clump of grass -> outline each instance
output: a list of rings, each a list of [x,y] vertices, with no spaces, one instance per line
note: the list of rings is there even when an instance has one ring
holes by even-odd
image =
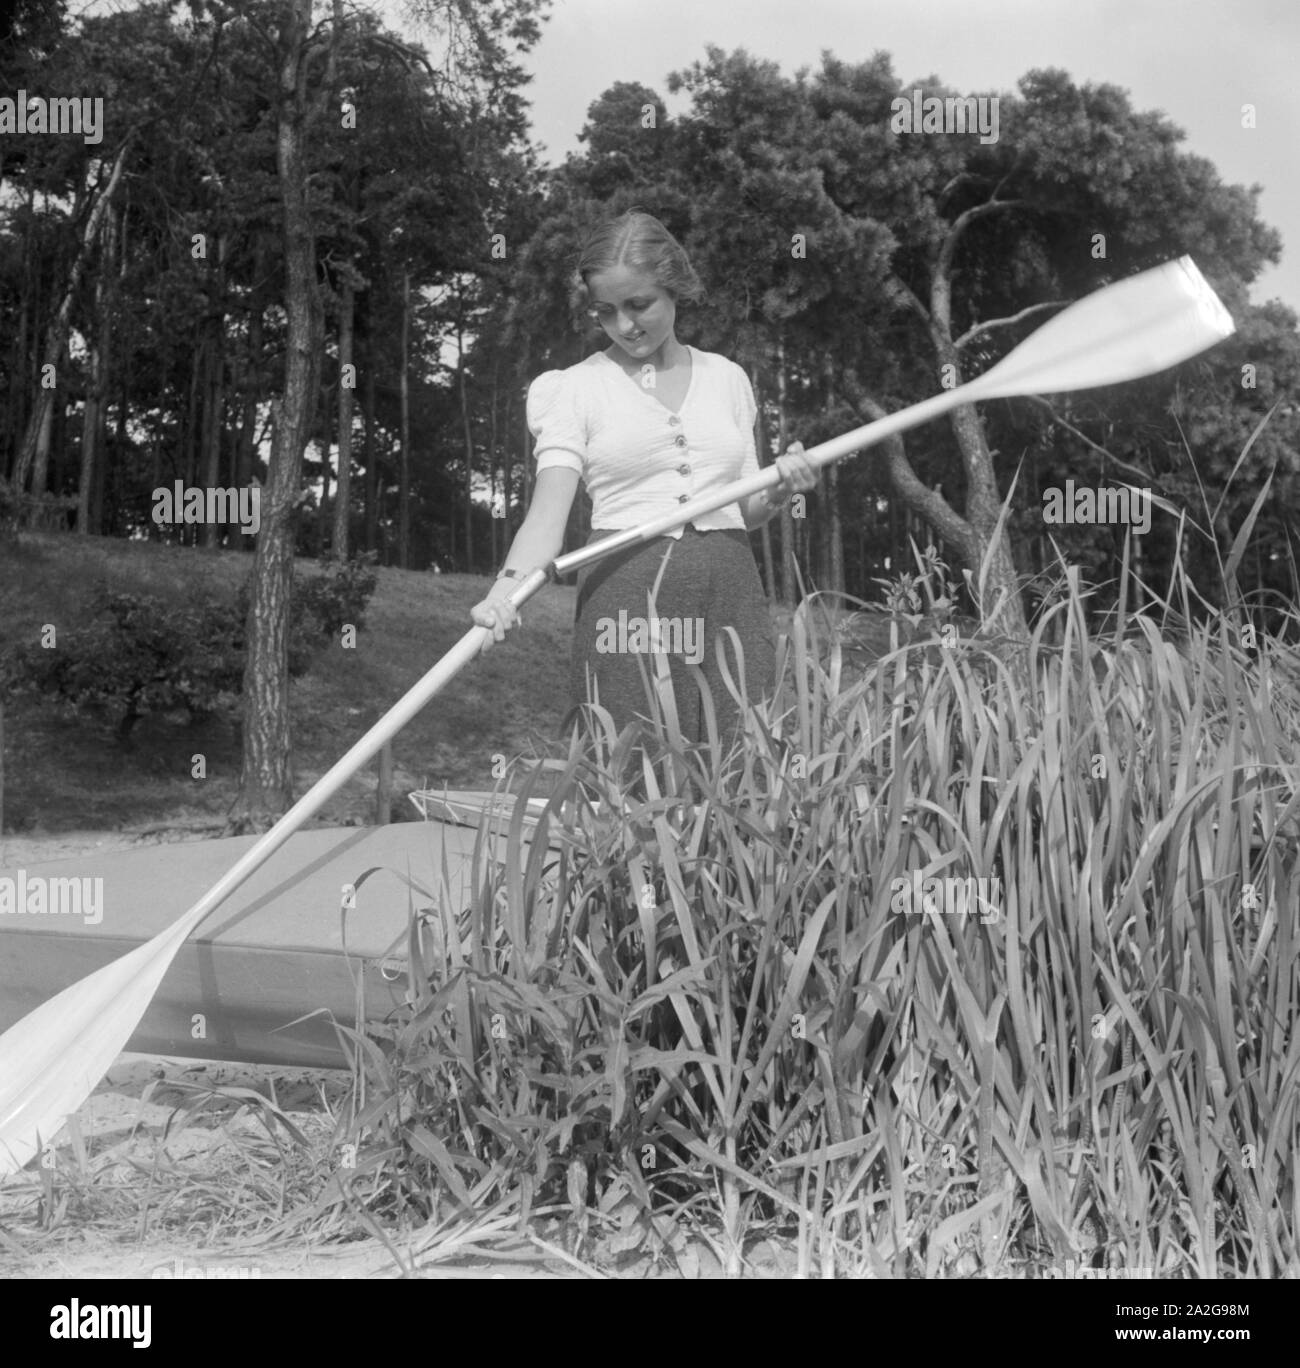
[[[620,733],[597,707],[561,757],[516,768],[501,785],[547,801],[531,833],[520,801],[504,834],[479,833],[471,901],[458,905],[448,875],[412,891],[407,998],[380,1030],[350,1033],[355,1089],[334,1137],[342,1161],[311,1214],[349,1212],[368,1226],[421,1225],[452,1251],[563,1220],[568,1255],[688,1259],[687,1233],[710,1242],[734,1276],[759,1238],[793,1243],[799,1273],[935,1276],[956,1272],[1038,1276],[1066,1259],[1149,1269],[1157,1276],[1269,1276],[1300,1270],[1296,1188],[1300,970],[1300,678],[1292,628],[1250,636],[1244,603],[1193,619],[1185,580],[1135,613],[1126,557],[1116,613],[1095,627],[1077,574],[1067,568],[1013,669],[997,644],[949,631],[898,643],[862,670],[850,666],[842,633],[823,635],[810,599],[781,640],[779,694],[746,707],[738,733],[684,742],[660,666],[647,691],[648,725]],[[933,558],[921,570],[940,578],[926,605],[931,625],[950,627],[954,598]],[[949,904],[933,879],[980,880],[981,903]]]

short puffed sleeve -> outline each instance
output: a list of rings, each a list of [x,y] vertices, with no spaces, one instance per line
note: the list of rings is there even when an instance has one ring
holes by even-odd
[[[586,430],[579,398],[577,377],[571,372],[551,370],[536,377],[529,387],[526,404],[527,424],[536,441],[534,452],[537,470],[553,466],[570,468],[581,474],[585,469],[587,450]]]

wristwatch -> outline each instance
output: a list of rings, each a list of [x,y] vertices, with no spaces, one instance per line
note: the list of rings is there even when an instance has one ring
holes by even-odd
[[[790,497],[788,493],[777,493],[784,488],[784,480],[769,489],[764,491],[763,500],[769,507],[778,509],[784,505]]]

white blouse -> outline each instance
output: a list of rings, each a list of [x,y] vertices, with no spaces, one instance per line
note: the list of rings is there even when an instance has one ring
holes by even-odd
[[[593,504],[591,528],[620,531],[668,514],[681,504],[759,471],[754,441],[756,406],[749,378],[740,366],[724,356],[690,347],[692,366],[688,391],[678,414],[601,351],[568,368],[543,372],[529,386],[526,409],[528,427],[536,439],[537,470],[560,465],[580,473]],[[699,530],[746,528],[739,504],[732,503],[691,521]],[[680,540],[682,528],[668,535]]]

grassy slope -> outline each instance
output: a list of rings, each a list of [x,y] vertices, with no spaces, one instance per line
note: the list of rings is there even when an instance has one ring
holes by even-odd
[[[140,722],[129,750],[115,742],[110,718],[68,717],[28,701],[12,701],[6,709],[4,825],[14,831],[219,824],[235,795],[240,765],[240,737],[237,720],[189,725],[183,714]],[[395,792],[409,815],[416,815],[404,795],[411,786],[491,787],[492,753],[525,754],[553,748],[564,709],[574,594],[572,587],[550,586],[524,610],[524,629],[466,668],[394,742]],[[487,578],[379,570],[379,583],[355,651],[332,645],[318,656],[308,674],[292,683],[292,732],[297,793],[304,791],[469,628],[468,609],[487,591]],[[82,623],[97,588],[147,593],[175,603],[230,597],[251,567],[251,556],[50,534],[24,536],[20,546],[0,546],[0,631],[5,639],[31,639],[46,622],[65,632]],[[322,820],[371,820],[375,770],[373,764],[325,809]],[[208,778],[191,779],[191,756],[206,756]],[[298,574],[312,574],[313,562],[299,561]]]

